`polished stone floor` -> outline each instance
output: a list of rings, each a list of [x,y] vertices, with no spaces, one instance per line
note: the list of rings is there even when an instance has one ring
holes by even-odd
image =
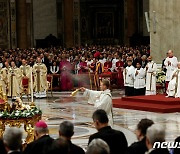
[[[54,92],[52,97],[49,93],[49,97],[46,99],[36,99],[35,102],[38,107],[42,109],[43,113],[43,118],[48,124],[50,131],[50,135],[55,138],[59,137],[58,136],[58,129],[59,125],[62,121],[67,120],[72,121],[75,125],[75,133],[73,137],[72,141],[77,144],[84,148],[86,148],[88,141],[90,135],[96,132],[96,131],[93,125],[91,116],[94,110],[93,106],[88,104],[86,100],[85,100],[80,92],[76,97],[70,97],[71,92]],[[152,119],[155,123],[159,123],[163,125],[166,130],[166,137],[167,141],[173,141],[176,136],[180,135],[180,114],[178,113],[164,114],[147,112],[141,111],[113,108],[114,116],[115,129],[120,130],[125,133],[129,145],[135,141],[136,141],[135,131],[137,123],[143,118],[147,118]],[[113,98],[119,98],[123,96],[123,91],[115,90],[112,92]]]

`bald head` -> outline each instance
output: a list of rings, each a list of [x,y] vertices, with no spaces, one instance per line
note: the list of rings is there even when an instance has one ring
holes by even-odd
[[[173,57],[173,52],[174,51],[170,50],[168,52],[168,57]]]

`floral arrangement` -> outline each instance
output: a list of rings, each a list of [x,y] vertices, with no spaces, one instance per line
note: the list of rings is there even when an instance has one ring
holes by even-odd
[[[5,103],[0,104],[0,118],[3,119],[15,119],[24,118],[28,118],[32,117],[36,115],[41,115],[42,113],[42,111],[38,108],[36,107],[34,103],[28,104],[27,105],[23,103],[21,99],[20,98],[16,98],[16,101],[11,104],[6,100],[6,101],[3,102]]]
[[[156,73],[157,82],[156,80],[156,82],[161,84],[165,83],[166,75],[166,73],[164,71],[160,70]]]
[[[5,111],[0,111],[0,118],[7,119],[15,119],[24,118],[28,118],[32,117],[36,115],[41,115],[42,113],[42,111],[36,107],[34,107],[28,110],[15,110],[11,112]]]

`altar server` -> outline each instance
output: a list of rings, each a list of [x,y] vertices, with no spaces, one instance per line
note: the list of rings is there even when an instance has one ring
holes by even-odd
[[[112,97],[111,93],[109,89],[110,85],[110,82],[107,80],[103,80],[101,83],[101,87],[100,85],[101,91],[95,91],[83,88],[81,88],[81,92],[82,91],[84,92],[84,96],[88,98],[88,103],[92,104],[93,102],[95,109],[101,109],[105,110],[108,116],[109,121],[109,125],[112,126],[113,126],[113,120],[112,103]]]
[[[37,60],[37,62],[33,67],[34,81],[35,95],[36,98],[41,98],[46,97],[47,85],[47,69],[46,65],[41,62],[41,58],[38,57]]]
[[[175,70],[174,71],[172,74],[173,74],[172,77],[171,81],[169,83],[167,91],[168,97],[171,97],[180,98],[180,62],[178,62],[177,67],[179,67]]]
[[[166,72],[166,89],[167,89],[169,81],[173,78],[172,77],[174,70],[178,69],[177,68],[177,62],[178,64],[177,56],[176,58],[173,54],[173,51],[171,50],[169,50],[167,54],[168,54],[168,57],[165,59],[164,64],[167,71]]]
[[[146,88],[145,79],[145,69],[141,67],[141,63],[139,62],[137,62],[136,65],[136,67],[134,75],[134,95],[136,96],[141,95],[145,95],[145,86]]]
[[[8,96],[11,97],[13,98],[11,99],[16,99],[14,98],[19,97],[22,89],[20,82],[21,84],[21,79],[22,75],[20,69],[17,67],[16,66],[14,61],[11,62],[11,67],[9,69],[7,81],[8,81]]]
[[[127,62],[128,66],[124,69],[123,74],[124,79],[125,93],[126,96],[133,96],[134,94],[134,75],[135,69],[133,65],[132,64],[132,60],[128,60]]]
[[[148,58],[148,62],[146,66],[146,95],[156,95],[156,77],[157,65],[153,60],[152,62],[152,58],[150,55]]]

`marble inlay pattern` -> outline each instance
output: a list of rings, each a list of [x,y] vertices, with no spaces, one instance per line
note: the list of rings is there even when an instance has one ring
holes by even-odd
[[[96,130],[93,125],[92,118],[92,114],[94,110],[93,106],[88,104],[86,100],[82,96],[82,94],[79,94],[75,97],[70,97],[70,92],[56,92],[53,94],[54,98],[40,99],[36,99],[35,102],[37,106],[41,108],[43,112],[43,118],[48,124],[50,131],[50,135],[55,138],[59,137],[58,136],[59,125],[62,121],[67,120],[72,121],[75,125],[75,133],[72,139],[73,142],[79,145],[84,148],[86,148],[88,141],[90,135],[96,132]],[[125,134],[129,144],[133,143],[136,139],[134,132],[136,128],[137,123],[143,118],[147,118],[152,119],[155,123],[159,123],[163,125],[166,130],[166,137],[167,141],[173,141],[175,137],[180,136],[180,117],[179,119],[180,114],[178,113],[164,114],[147,112],[143,111],[130,110],[126,109],[113,108],[114,115],[115,129],[123,131]],[[117,91],[113,91],[113,98],[121,97],[125,93],[122,91],[115,90]]]

